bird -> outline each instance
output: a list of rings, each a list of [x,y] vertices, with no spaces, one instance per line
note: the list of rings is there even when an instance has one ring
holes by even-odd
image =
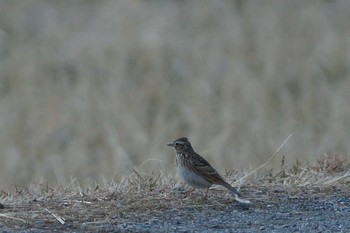
[[[209,188],[213,185],[220,185],[225,187],[232,193],[238,196],[242,195],[238,191],[228,183],[224,179],[210,164],[210,163],[201,156],[195,152],[190,142],[185,136],[176,140],[171,143],[167,144],[167,146],[175,148],[176,152],[176,162],[177,170],[178,174],[183,181],[194,188],[202,189],[206,189],[204,199],[206,199]]]

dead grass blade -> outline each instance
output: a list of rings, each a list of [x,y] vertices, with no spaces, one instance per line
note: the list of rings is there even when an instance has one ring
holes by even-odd
[[[268,160],[268,161],[264,163],[258,167],[253,169],[244,176],[241,178],[240,179],[240,183],[242,183],[241,181],[243,181],[249,177],[250,176],[254,174],[259,170],[269,164],[282,148],[291,137],[293,134],[292,132],[284,141],[274,153]]]
[[[349,180],[348,183],[350,180],[350,172],[346,172],[346,173],[340,176],[332,176],[328,179],[320,180],[318,183],[318,185],[323,184],[321,185],[328,186],[335,185],[342,181],[347,180]]]
[[[19,218],[14,217],[4,214],[0,214],[0,217],[2,217],[14,220],[22,222],[26,224],[28,223],[24,220]]]
[[[62,218],[46,208],[43,210],[45,210],[49,213],[58,221],[63,225],[65,224],[65,221],[62,219],[64,218]]]

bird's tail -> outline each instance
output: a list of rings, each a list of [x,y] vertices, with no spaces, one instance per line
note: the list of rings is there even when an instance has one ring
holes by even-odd
[[[229,184],[226,182],[222,184],[222,185],[228,189],[228,190],[234,194],[238,194],[236,195],[241,196],[241,193],[234,188]]]

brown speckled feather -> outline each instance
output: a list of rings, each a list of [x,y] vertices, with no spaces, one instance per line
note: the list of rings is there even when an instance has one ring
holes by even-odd
[[[212,184],[221,185],[225,187],[235,194],[240,195],[240,193],[223,179],[223,177],[202,157],[194,151],[190,143],[187,138],[181,138],[176,140],[172,143],[167,145],[175,148],[177,153],[176,159],[176,163],[178,168],[178,172],[180,176],[185,182],[194,187],[201,188],[209,188]]]

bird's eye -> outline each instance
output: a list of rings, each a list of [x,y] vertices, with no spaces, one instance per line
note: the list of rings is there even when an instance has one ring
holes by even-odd
[[[174,145],[177,146],[181,144],[179,142],[175,142]]]

